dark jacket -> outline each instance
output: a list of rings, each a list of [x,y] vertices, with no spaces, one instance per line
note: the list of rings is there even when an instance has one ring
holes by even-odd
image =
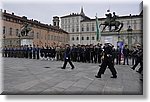
[[[70,59],[71,51],[72,50],[68,47],[67,47],[64,54],[64,59]]]

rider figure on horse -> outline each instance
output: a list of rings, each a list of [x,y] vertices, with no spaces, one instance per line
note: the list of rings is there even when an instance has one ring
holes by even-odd
[[[112,15],[109,11],[106,15],[105,13],[106,17],[106,21],[104,23],[100,24],[100,26],[103,25],[105,25],[102,30],[102,33],[108,25],[110,33],[111,31],[115,31],[119,32],[123,26],[123,23],[119,22],[121,21],[116,21],[116,18],[118,18],[118,15],[117,17],[114,11],[113,13],[113,17]],[[112,26],[113,26],[116,28],[112,30],[111,28],[112,28]]]

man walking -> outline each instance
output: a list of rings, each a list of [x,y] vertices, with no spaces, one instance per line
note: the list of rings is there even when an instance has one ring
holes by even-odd
[[[110,78],[117,78],[117,73],[115,67],[114,69],[114,65],[112,57],[112,46],[108,43],[106,43],[103,49],[104,49],[104,53],[103,51],[104,55],[104,58],[99,70],[98,74],[94,77],[99,78],[101,78],[101,75],[104,74],[105,71],[107,66],[108,66],[108,67],[112,73],[113,76]]]
[[[70,45],[68,44],[66,44],[66,47],[64,55],[64,63],[62,69],[65,69],[68,61],[69,63],[70,64],[72,68],[70,69],[74,69],[75,68],[71,61],[70,56],[71,56],[71,52]]]

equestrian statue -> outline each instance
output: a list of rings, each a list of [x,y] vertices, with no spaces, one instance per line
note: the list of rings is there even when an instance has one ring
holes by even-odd
[[[21,28],[21,35],[24,36],[28,36],[28,34],[32,29],[32,28],[31,24],[25,23]]]
[[[108,25],[109,28],[110,33],[111,32],[116,31],[116,32],[120,32],[121,28],[122,30],[123,25],[124,24],[118,21],[116,21],[116,18],[119,17],[115,15],[115,12],[113,12],[113,18],[111,13],[105,14],[106,15],[106,19],[104,23],[100,24],[99,27],[102,25],[104,25],[103,30],[102,28],[102,33]],[[113,25],[115,28],[116,29],[112,29]]]

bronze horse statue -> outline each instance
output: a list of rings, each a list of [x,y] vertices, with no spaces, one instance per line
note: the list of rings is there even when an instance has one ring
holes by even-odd
[[[106,17],[106,21],[102,24],[99,25],[100,28],[101,25],[105,25],[104,26],[102,30],[102,33],[108,25],[109,28],[109,31],[112,32],[113,31],[120,32],[121,28],[122,30],[123,25],[124,24],[118,21],[116,21],[116,17],[117,17],[113,11],[114,16],[112,17],[111,13],[107,14],[105,14],[107,18]],[[111,28],[112,28],[112,26],[113,26],[116,28],[112,30]]]
[[[32,30],[31,26],[32,28],[31,24],[25,23],[21,28],[21,35],[24,36],[28,36],[28,33]]]

